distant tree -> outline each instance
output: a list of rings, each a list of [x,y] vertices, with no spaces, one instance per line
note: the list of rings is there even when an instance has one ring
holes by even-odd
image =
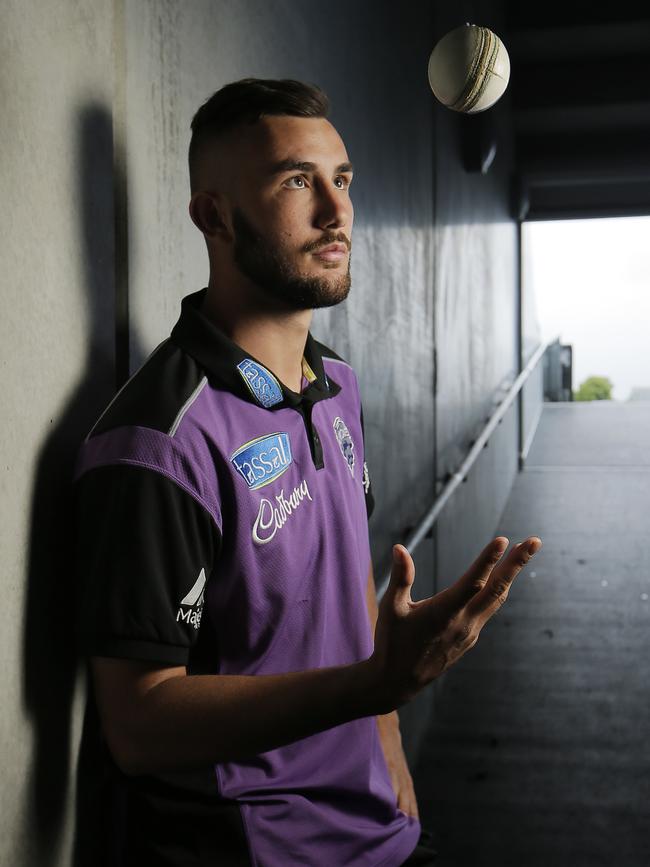
[[[597,376],[591,376],[582,382],[578,390],[574,392],[574,400],[579,401],[608,400],[612,400],[612,393],[613,385],[607,377]]]

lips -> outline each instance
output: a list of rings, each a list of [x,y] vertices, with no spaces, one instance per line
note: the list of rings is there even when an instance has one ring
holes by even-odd
[[[336,243],[328,246],[318,251],[317,250],[318,254],[330,252],[340,252],[344,253],[348,251],[345,245],[340,243]]]
[[[344,258],[347,254],[347,247],[343,244],[333,244],[326,247],[322,248],[313,254],[327,261],[338,261]]]

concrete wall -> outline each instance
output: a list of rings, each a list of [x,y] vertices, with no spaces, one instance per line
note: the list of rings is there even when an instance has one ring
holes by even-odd
[[[176,322],[182,296],[207,284],[205,243],[189,219],[186,156],[192,114],[219,86],[243,76],[294,77],[318,82],[331,96],[334,121],[358,170],[354,182],[353,291],[344,306],[316,314],[313,332],[350,361],[358,372],[364,399],[368,455],[378,502],[370,532],[377,577],[384,575],[393,542],[403,539],[432,502],[438,480],[455,468],[516,367],[516,230],[506,211],[509,158],[507,101],[495,109],[501,139],[496,162],[487,177],[466,174],[459,161],[458,118],[435,104],[425,81],[428,55],[437,37],[467,19],[469,12],[413,0],[399,10],[388,2],[291,0],[121,0],[87,3],[4,2],[0,22],[0,80],[4,109],[0,185],[4,206],[0,221],[6,304],[2,325],[6,418],[3,448],[2,592],[4,601],[1,747],[4,773],[0,814],[0,862],[25,867],[69,864],[73,825],[74,765],[83,689],[76,689],[71,649],[72,597],[66,570],[65,484],[77,444],[123,374],[134,370]],[[416,553],[416,599],[432,594],[435,561],[443,584],[492,536],[516,468],[516,416],[508,414],[470,478],[453,499],[436,532]],[[415,760],[434,690],[424,692],[401,713],[407,755]],[[482,7],[472,9],[470,19],[499,28]],[[434,392],[434,341],[437,345],[437,401]]]
[[[80,702],[73,699],[75,675],[71,657],[74,604],[67,565],[69,535],[65,517],[65,492],[77,444],[114,388],[113,156],[112,151],[113,57],[113,10],[112,3],[22,0],[2,3],[0,14],[0,89],[2,108],[0,178],[0,251],[3,279],[3,314],[0,320],[3,382],[2,517],[0,524],[3,665],[1,688],[0,741],[2,776],[0,795],[0,863],[19,866],[69,864],[72,826],[70,821]]]

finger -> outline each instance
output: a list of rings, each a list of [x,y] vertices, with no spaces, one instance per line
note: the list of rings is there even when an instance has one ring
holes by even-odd
[[[512,548],[505,560],[494,569],[482,590],[476,594],[467,607],[467,614],[472,618],[477,618],[479,622],[479,629],[501,607],[507,598],[511,586],[518,574],[541,547],[542,543],[540,537],[530,537]]]
[[[405,788],[400,790],[398,797],[398,808],[407,814],[416,817],[414,818],[419,818],[417,803],[416,803],[414,791],[410,788]]]
[[[472,598],[484,588],[492,571],[503,555],[507,548],[509,540],[505,537],[499,536],[488,543],[468,569],[449,590],[449,594],[455,605],[459,610],[465,607]]]
[[[419,818],[419,813],[415,793],[413,787],[414,786],[410,786],[409,794],[408,807],[407,811],[409,815]]]
[[[395,544],[392,551],[393,562],[389,584],[384,596],[391,600],[395,610],[406,611],[411,600],[410,590],[415,578],[415,567],[409,551],[402,545]]]

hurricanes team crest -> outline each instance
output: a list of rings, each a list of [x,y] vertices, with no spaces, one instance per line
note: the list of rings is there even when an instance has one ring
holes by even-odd
[[[338,415],[333,422],[333,428],[343,456],[347,464],[352,476],[354,476],[354,466],[355,462],[354,449],[354,444],[349,431],[345,423]]]

